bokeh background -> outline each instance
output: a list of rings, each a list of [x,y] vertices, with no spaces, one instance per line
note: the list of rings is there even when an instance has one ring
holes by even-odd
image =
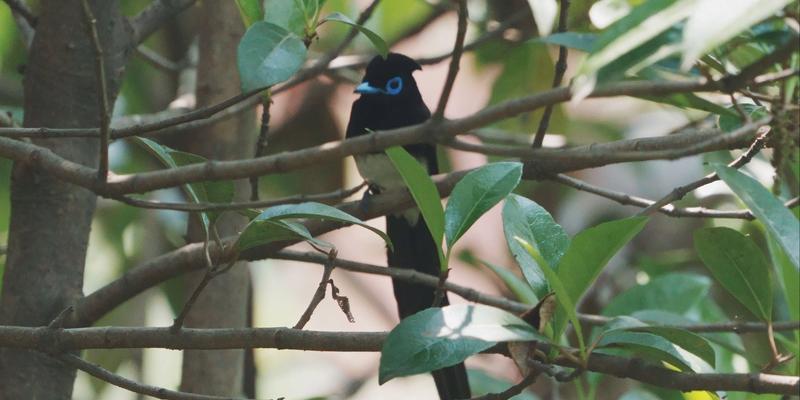
[[[377,384],[378,353],[323,353],[256,349],[258,398],[405,399],[431,398],[436,391],[428,375],[393,380],[379,388]],[[504,35],[465,55],[446,114],[450,119],[465,116],[493,103],[547,89],[551,85],[555,49],[540,43],[521,42],[535,33],[532,17],[526,16]],[[179,212],[141,210],[110,200],[101,200],[93,223],[83,291],[87,294],[120,276],[126,269],[185,243],[187,215]],[[707,114],[640,100],[612,98],[557,105],[545,146],[554,147],[667,134],[693,121],[702,121]],[[618,293],[673,272],[705,274],[691,246],[691,231],[708,222],[659,216],[614,259],[583,304],[583,312],[597,312]],[[273,97],[269,154],[341,139],[355,95],[351,91],[361,72],[350,70],[335,78],[321,77]],[[457,17],[451,11],[439,17],[436,3],[422,0],[384,0],[367,25],[393,44],[393,50],[418,58],[445,54],[452,48]],[[254,326],[293,326],[317,287],[322,268],[318,265],[269,260],[250,263],[254,298]],[[338,331],[384,331],[398,323],[389,278],[334,271],[333,278],[343,294],[349,297],[356,322],[351,324],[328,297],[318,308],[306,329]],[[634,163],[579,172],[575,175],[594,184],[650,198],[662,197],[674,187],[702,176],[706,172],[705,161],[730,159],[730,152],[671,161]],[[545,206],[570,235],[602,221],[632,215],[638,210],[549,182],[524,182],[518,191]],[[127,70],[122,92],[114,108],[115,117],[156,112],[167,108],[175,99],[180,74],[155,67],[140,57],[134,57]],[[181,352],[159,349],[86,351],[86,357],[120,374],[153,385],[177,389],[180,380]],[[326,192],[361,183],[351,159],[340,161],[261,179],[261,198]],[[179,278],[137,296],[100,321],[97,325],[169,326],[187,289]],[[0,2],[0,111],[20,121],[25,51],[8,7]],[[468,253],[518,274],[503,236],[498,206],[478,221],[460,242],[455,253]],[[144,46],[175,62],[184,60],[200,27],[197,10],[192,8],[149,39]],[[385,247],[378,237],[362,229],[348,228],[324,235],[324,239],[336,245],[342,258],[385,265]],[[524,1],[471,1],[469,5],[471,21],[467,43],[524,9]],[[478,384],[488,388],[499,381],[514,382],[520,378],[511,361],[501,356],[479,355],[466,361]],[[501,281],[486,267],[456,260],[452,266],[451,280],[487,293],[510,296]],[[118,141],[110,148],[113,172],[143,171],[160,167],[148,154],[128,142]],[[614,8],[592,8],[593,0],[571,0],[570,31],[594,31],[612,19]],[[74,392],[74,399],[136,399],[136,395],[79,373]],[[631,382],[606,377],[598,398],[684,398],[679,394],[653,390],[647,393]],[[700,285],[713,295],[694,312],[718,320],[748,315],[706,281]],[[541,115],[532,112],[487,128],[486,135],[498,132],[521,141],[530,141]],[[427,104],[436,105],[447,70],[447,61],[425,67],[415,75]],[[712,184],[694,193],[686,202],[721,208],[735,208],[722,184]],[[0,246],[6,242],[9,219],[9,161],[0,158]],[[483,155],[441,149],[444,171],[475,167],[490,161]],[[310,48],[311,59],[337,45],[347,28],[326,25]],[[361,0],[328,0],[324,8],[354,17],[370,2]],[[567,385],[557,392],[547,378],[534,385],[539,398],[572,398],[575,390]],[[774,172],[766,159],[758,158],[745,168],[768,185]],[[370,55],[374,52],[368,41],[360,36],[344,55]],[[728,355],[720,370],[746,370],[747,364],[740,355]],[[144,0],[121,0],[127,13],[133,14],[149,3]],[[176,189],[156,192],[151,198],[176,201],[182,197]],[[749,344],[747,335],[742,343],[757,358],[767,356],[765,347]],[[406,38],[404,33],[428,19],[434,20],[423,31]],[[567,79],[583,55],[570,52]],[[253,135],[257,135],[258,108],[253,117]],[[714,221],[740,228],[739,221]],[[382,218],[369,223],[383,229]],[[518,398],[529,399],[537,395],[528,393]],[[663,293],[664,300],[679,293]],[[451,294],[452,303],[463,301]],[[5,259],[0,254],[0,274]],[[28,1],[35,10],[37,1]]]

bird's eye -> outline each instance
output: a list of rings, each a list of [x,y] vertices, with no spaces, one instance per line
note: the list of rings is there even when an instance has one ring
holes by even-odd
[[[402,90],[403,85],[403,81],[401,77],[394,77],[387,81],[385,88],[386,93],[390,95],[395,95],[399,94]]]

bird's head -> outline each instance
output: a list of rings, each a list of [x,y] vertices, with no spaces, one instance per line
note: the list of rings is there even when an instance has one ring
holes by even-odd
[[[404,55],[396,53],[389,53],[385,59],[379,56],[372,59],[368,65],[362,83],[355,88],[355,93],[361,94],[362,98],[367,97],[374,101],[387,102],[417,101],[422,99],[412,73],[416,70],[421,70],[421,66],[414,60]]]

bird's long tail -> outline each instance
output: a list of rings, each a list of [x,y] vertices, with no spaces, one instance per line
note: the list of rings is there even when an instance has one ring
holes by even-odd
[[[434,241],[421,216],[409,219],[408,214],[394,216],[390,215],[386,217],[388,235],[392,241],[395,250],[388,250],[388,266],[394,268],[409,268],[435,276],[439,275],[439,261]],[[399,314],[401,319],[432,306],[435,293],[435,289],[429,286],[410,283],[406,281],[393,280],[394,293],[397,301]],[[455,365],[432,372],[433,377],[441,400],[448,400],[467,399],[471,397],[471,393],[464,364],[460,363]],[[446,295],[441,305],[449,304]]]

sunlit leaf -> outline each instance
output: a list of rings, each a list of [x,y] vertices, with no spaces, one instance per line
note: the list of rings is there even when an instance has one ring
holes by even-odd
[[[512,341],[547,340],[521,319],[503,310],[485,306],[461,305],[426,309],[402,320],[389,334],[382,347],[378,382],[383,383],[393,378],[427,372],[458,364],[468,357],[491,347],[498,342]]]

